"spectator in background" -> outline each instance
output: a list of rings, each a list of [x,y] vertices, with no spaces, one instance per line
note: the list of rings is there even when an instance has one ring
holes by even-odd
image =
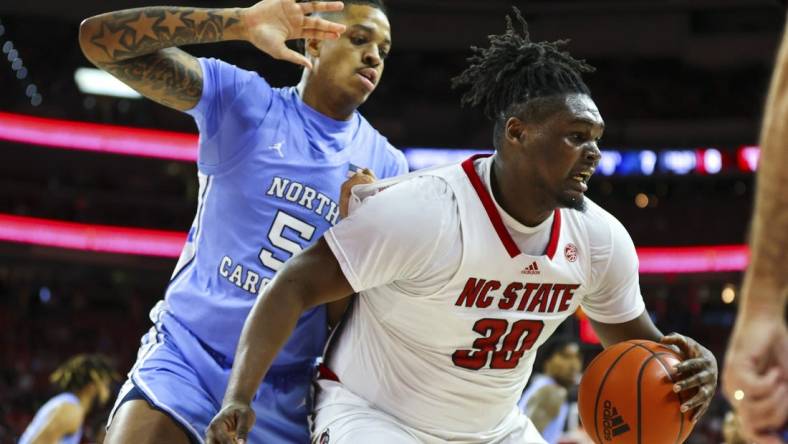
[[[90,355],[80,354],[72,358],[55,370],[50,379],[62,392],[48,401],[40,408],[19,440],[19,444],[77,444],[81,442],[83,422],[94,407],[103,406],[110,397],[110,385],[120,379],[107,358],[100,355]]]
[[[550,339],[539,351],[541,365],[537,367],[540,372],[534,375],[518,404],[521,411],[529,417],[545,439],[550,444],[556,444],[565,430],[570,408],[569,392],[578,384],[582,365],[582,357],[578,343],[572,338],[565,336],[558,336]]]

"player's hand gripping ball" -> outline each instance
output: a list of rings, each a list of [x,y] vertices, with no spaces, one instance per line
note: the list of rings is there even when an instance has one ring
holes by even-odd
[[[674,367],[682,361],[681,356],[673,349],[665,345],[646,340],[630,340],[608,347],[593,360],[585,371],[580,385],[578,404],[580,417],[587,433],[596,444],[667,444],[682,443],[689,435],[694,425],[691,411],[681,412],[681,406],[694,395],[693,391],[674,392],[674,384],[682,379]]]

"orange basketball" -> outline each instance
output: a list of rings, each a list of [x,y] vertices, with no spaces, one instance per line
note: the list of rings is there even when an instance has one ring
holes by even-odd
[[[673,366],[682,360],[673,349],[651,341],[631,340],[608,347],[593,360],[585,371],[579,388],[578,401],[579,414],[586,431],[596,444],[671,444],[684,442],[692,430],[691,412],[684,414],[680,412],[680,406],[688,398],[686,393],[676,394],[672,389],[676,373]]]

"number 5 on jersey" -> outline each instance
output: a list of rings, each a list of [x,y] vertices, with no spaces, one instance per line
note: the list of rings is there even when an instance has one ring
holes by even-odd
[[[514,322],[509,330],[509,320],[499,319],[484,318],[477,321],[472,329],[483,336],[474,341],[472,350],[462,349],[456,350],[451,357],[455,365],[472,370],[478,370],[486,366],[490,360],[489,369],[510,369],[516,367],[525,352],[531,349],[540,335],[544,326],[544,322],[539,320],[521,320]],[[493,359],[488,360],[491,354]]]
[[[302,250],[301,245],[291,240],[284,237],[285,227],[297,233],[298,237],[308,242],[312,239],[316,228],[282,211],[278,211],[273,223],[268,234],[268,239],[273,247],[277,247],[290,255],[280,259],[274,256],[274,253],[264,248],[260,250],[259,258],[264,266],[276,272],[283,266],[285,261]]]

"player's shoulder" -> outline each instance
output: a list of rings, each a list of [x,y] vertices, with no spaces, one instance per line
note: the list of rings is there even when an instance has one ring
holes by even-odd
[[[210,57],[199,57],[198,60],[204,72],[206,71],[213,76],[220,75],[224,78],[228,79],[231,78],[238,82],[258,81],[267,83],[263,77],[255,71],[248,70],[240,67],[234,64],[221,59]]]
[[[265,77],[261,76],[258,72],[242,68],[236,65],[218,58],[198,58],[202,68],[205,82],[210,82],[212,88],[233,91],[235,100],[241,103],[245,110],[252,110],[253,114],[267,111],[275,102],[279,103],[278,109],[292,107],[293,97],[298,95],[294,87],[272,87]]]
[[[84,418],[84,412],[80,404],[76,404],[71,402],[63,402],[55,407],[51,415],[52,420],[61,430],[74,431],[80,427]]]
[[[387,177],[399,174],[406,173],[408,170],[408,162],[404,153],[400,150],[391,145],[387,139],[375,130],[374,130],[379,138],[379,143],[373,145],[380,151],[380,155],[383,159],[383,163],[386,167],[386,171],[384,173]]]
[[[393,198],[409,200],[415,203],[446,202],[454,202],[454,191],[446,178],[427,172],[417,171],[393,180],[389,186],[383,186],[381,194],[387,194]]]
[[[387,138],[376,129],[360,112],[356,111],[359,121],[360,133],[375,140],[371,147],[380,151],[388,160],[407,163],[406,158],[403,152],[392,145]]]
[[[616,217],[593,201],[585,197],[586,207],[585,211],[570,210],[569,213],[583,228],[588,234],[589,241],[593,244],[608,243],[615,237],[624,235],[628,236],[627,230],[623,225]]]
[[[451,210],[457,205],[453,189],[445,178],[423,171],[418,171],[379,181],[366,185],[359,185],[353,188],[352,192],[354,196],[363,206],[379,212],[392,210],[421,218],[423,216],[432,217]]]
[[[401,168],[406,172],[408,168],[408,162],[406,157],[404,153],[400,150],[396,148],[387,141],[384,136],[384,150],[385,154],[390,161],[394,164]]]
[[[419,239],[425,239],[441,234],[456,219],[459,209],[451,187],[445,179],[438,176],[411,174],[384,180],[367,185],[359,185],[353,188],[352,192],[357,203],[351,202],[350,216],[347,220],[358,218],[362,220],[374,220],[386,225],[388,231],[406,232]]]

